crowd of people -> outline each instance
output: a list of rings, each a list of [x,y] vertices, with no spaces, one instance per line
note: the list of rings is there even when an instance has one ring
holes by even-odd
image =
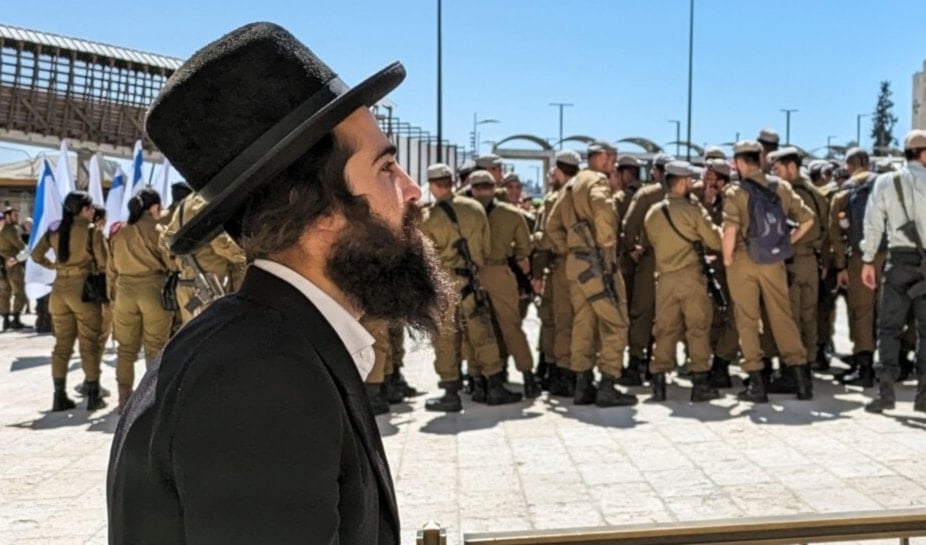
[[[732,159],[716,146],[691,163],[660,154],[648,165],[600,140],[588,146],[586,162],[576,151],[560,151],[548,175],[548,192],[536,208],[515,173],[505,174],[501,157],[489,153],[454,168],[441,163],[428,167],[428,185],[434,201],[424,205],[423,228],[461,297],[434,340],[434,366],[443,395],[426,401],[428,411],[462,411],[461,393],[478,403],[504,404],[548,394],[602,407],[634,405],[638,398],[625,388],[651,385],[653,401],[664,401],[671,374],[691,379],[691,402],[715,400],[734,385],[729,367],[737,365],[746,376],[738,400],[764,404],[770,394],[792,394],[802,401],[813,397],[813,373],[830,373],[837,297],[845,296],[852,349],[835,378],[846,384],[880,388],[877,398],[865,408],[876,413],[894,407],[893,385],[915,373],[920,380],[914,409],[926,412],[926,347],[916,339],[924,334],[923,253],[919,232],[926,232],[926,216],[915,202],[925,191],[926,132],[913,130],[905,140],[907,167],[874,166],[863,148],[849,149],[843,160],[804,160],[797,148],[779,146],[777,132],[763,129],[756,140],[736,143]],[[37,301],[37,325],[45,319],[56,340],[52,355],[53,411],[75,408],[65,389],[68,364],[76,339],[85,380],[75,387],[92,411],[106,406],[108,391],[99,384],[102,355],[111,334],[117,346],[116,378],[120,411],[132,394],[135,361],[141,350],[149,367],[173,332],[215,300],[239,287],[247,264],[241,248],[224,232],[188,256],[172,256],[167,243],[206,202],[182,181],[172,186],[173,204],[164,210],[157,192],[143,188],[129,202],[129,219],[104,233],[105,211],[79,190],[65,197],[62,221],[43,235],[30,255],[37,264],[57,271],[50,296]],[[375,339],[375,364],[365,383],[375,414],[389,413],[389,406],[420,394],[402,375],[405,335],[401,322],[369,318],[361,322]],[[23,329],[20,316],[27,305],[23,273],[31,220],[20,225],[18,210],[4,209],[0,248],[3,263],[0,302],[4,331]],[[541,321],[536,360],[521,323],[533,303]],[[520,389],[509,379],[508,357],[521,376]],[[684,342],[685,361],[677,361],[677,343]],[[645,165],[649,181],[640,181]]]

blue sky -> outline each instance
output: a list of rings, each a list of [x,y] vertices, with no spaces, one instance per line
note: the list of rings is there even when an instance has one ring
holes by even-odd
[[[667,120],[681,120],[684,140],[688,65],[688,0],[444,0],[444,138],[468,146],[474,114],[502,122],[480,128],[481,140],[496,140],[519,132],[554,138],[558,133],[558,113],[550,101],[574,102],[565,112],[565,135],[584,134],[611,140],[640,135],[664,144],[675,139],[675,126]],[[754,137],[766,125],[785,134],[785,108],[798,108],[791,121],[791,141],[808,149],[825,146],[829,134],[840,145],[856,137],[856,114],[872,112],[881,79],[892,82],[898,139],[911,127],[912,73],[922,70],[926,52],[921,13],[914,0],[776,0],[772,1],[696,0],[692,140],[696,144],[729,142],[737,136]],[[401,119],[436,133],[436,0],[222,1],[159,0],[155,2],[96,1],[89,3],[45,1],[40,10],[31,2],[6,2],[0,18],[5,23],[184,58],[234,27],[255,20],[269,20],[285,26],[327,62],[347,82],[353,85],[395,59],[405,63],[409,78],[390,96]],[[862,120],[862,144],[870,145],[868,121]],[[0,149],[0,161],[22,157]]]

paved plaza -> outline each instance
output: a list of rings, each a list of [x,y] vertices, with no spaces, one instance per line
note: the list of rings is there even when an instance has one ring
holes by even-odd
[[[771,404],[755,407],[735,401],[732,389],[724,399],[696,406],[687,402],[689,388],[671,384],[667,404],[642,403],[632,408],[574,407],[570,401],[546,397],[501,408],[466,404],[462,414],[445,415],[425,412],[423,395],[378,420],[396,483],[404,543],[414,543],[415,530],[430,519],[448,528],[450,544],[458,544],[460,531],[469,532],[632,524],[724,518],[926,507],[926,415],[912,413],[913,384],[909,383],[898,391],[898,409],[885,416],[868,415],[862,408],[866,398],[859,389],[816,380],[816,400],[802,403],[789,396],[773,396]],[[0,544],[102,545],[106,543],[105,476],[111,438],[119,416],[110,408],[89,415],[82,407],[67,413],[48,413],[52,395],[49,360],[53,339],[47,335],[4,333],[0,341]],[[436,389],[430,347],[409,338],[406,374],[411,383],[433,395]],[[106,353],[103,385],[115,391],[113,349]],[[848,350],[844,313],[840,312],[837,349]],[[69,389],[82,378],[76,358],[69,379]],[[525,328],[536,339],[537,322],[532,313]],[[649,391],[637,389],[645,400]]]

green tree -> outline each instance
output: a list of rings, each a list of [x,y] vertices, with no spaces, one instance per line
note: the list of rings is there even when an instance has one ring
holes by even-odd
[[[891,98],[890,81],[882,81],[880,84],[880,90],[876,106],[873,115],[871,137],[873,141],[873,151],[875,155],[887,155],[892,146],[897,144],[897,140],[893,136],[894,127],[898,120],[892,111],[894,104]]]

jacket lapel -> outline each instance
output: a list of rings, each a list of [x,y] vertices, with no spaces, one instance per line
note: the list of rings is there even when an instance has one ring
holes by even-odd
[[[290,316],[292,324],[300,324],[299,329],[325,365],[338,387],[350,420],[358,435],[371,463],[388,510],[396,533],[400,530],[397,508],[392,479],[386,460],[380,436],[364,386],[353,360],[335,331],[310,300],[289,283],[261,269],[250,266],[238,295],[279,309]]]

